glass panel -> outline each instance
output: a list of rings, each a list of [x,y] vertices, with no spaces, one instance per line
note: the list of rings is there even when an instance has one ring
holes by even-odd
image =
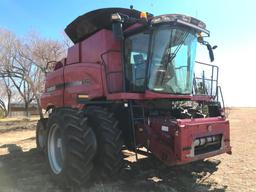
[[[148,48],[149,44],[149,34],[144,33],[140,33],[129,37],[125,40],[125,61],[126,83],[126,87],[128,91],[133,92],[144,92],[145,88],[145,84],[144,86],[145,80],[146,68]]]
[[[193,73],[197,40],[196,35],[184,28],[172,28],[169,26],[160,26],[153,31],[152,42],[152,55],[150,71],[149,76],[149,82],[148,86],[150,90],[167,93],[182,94],[192,94],[192,87]]]

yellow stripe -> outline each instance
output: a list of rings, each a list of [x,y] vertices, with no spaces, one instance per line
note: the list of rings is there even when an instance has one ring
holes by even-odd
[[[89,97],[89,95],[78,95],[78,98],[81,99],[88,99]]]

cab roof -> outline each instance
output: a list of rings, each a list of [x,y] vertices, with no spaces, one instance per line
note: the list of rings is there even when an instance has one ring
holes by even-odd
[[[134,9],[118,8],[102,8],[104,9],[99,9],[86,13],[85,14],[78,17],[65,28],[65,32],[71,40],[75,43],[79,42],[87,38],[98,31],[102,29],[111,29],[112,25],[111,18],[111,14],[115,13],[119,12],[118,13],[126,15],[130,17],[136,18],[140,18],[140,11]],[[123,23],[123,29],[125,29],[133,24],[134,23]],[[150,16],[153,14],[149,14]]]

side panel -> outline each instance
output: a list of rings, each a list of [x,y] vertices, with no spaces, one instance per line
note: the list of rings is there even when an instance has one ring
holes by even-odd
[[[109,53],[103,56],[104,61],[106,65],[106,75],[105,73],[106,78],[107,86],[106,90],[110,93],[115,93],[122,92],[123,90],[123,72],[121,63],[120,52],[109,52]]]
[[[46,106],[53,105],[59,107],[63,106],[63,94],[64,88],[63,84],[64,82],[63,73],[64,67],[60,68],[55,71],[51,72],[46,75],[45,92],[42,94],[41,99],[41,104],[43,109],[45,109],[48,107]]]
[[[150,118],[149,124],[142,129],[143,124],[138,126],[142,128],[136,130],[136,142],[143,145],[151,151],[155,156],[168,165],[183,164],[202,159],[214,156],[219,154],[226,153],[231,153],[230,138],[229,127],[229,123],[227,120],[218,117],[212,118],[184,119],[175,121],[162,118]],[[216,139],[212,140],[214,136]],[[221,139],[217,140],[217,137]],[[201,147],[197,146],[201,145]]]
[[[106,51],[105,36],[105,31],[107,30],[101,30],[90,37],[81,42],[81,62],[92,63],[100,63],[101,61],[101,54]]]
[[[81,49],[81,45],[82,44],[78,43],[74,45],[68,49],[67,58],[67,62],[68,66],[70,64],[78,63],[81,62],[81,57],[80,59],[81,55],[80,53]]]
[[[105,94],[108,94],[108,92],[114,93],[122,91],[123,79],[121,57],[121,42],[114,39],[113,36],[112,31],[104,29],[99,31],[90,37],[81,42],[80,44],[81,62],[86,63],[104,64],[104,70],[102,75],[104,78],[104,86]]]
[[[104,96],[103,95],[103,90],[101,73],[102,69],[102,66],[97,64],[85,63],[78,63],[80,64],[68,65],[65,68],[64,74],[65,84],[64,101],[64,105],[67,106],[78,107],[79,105],[77,102],[78,96],[79,94],[88,96],[87,100],[88,99],[93,99]]]
[[[209,118],[189,120],[186,119],[182,120],[178,120],[179,127],[180,127],[178,136],[176,136],[175,141],[176,146],[175,150],[178,157],[177,162],[182,164],[200,159],[202,159],[213,156],[223,153],[231,153],[230,138],[230,134],[229,121],[219,117],[211,117]],[[201,154],[196,154],[196,148],[194,147],[196,139],[200,139],[199,143],[201,142],[205,148],[209,147],[211,146],[204,143],[209,137],[210,141],[212,136],[216,136],[220,135],[220,145],[218,150],[203,150]]]

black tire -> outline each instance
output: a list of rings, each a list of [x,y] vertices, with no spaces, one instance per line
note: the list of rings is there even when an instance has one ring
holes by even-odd
[[[61,108],[55,110],[51,115],[48,120],[47,127],[49,127],[47,137],[47,150],[48,162],[51,174],[52,174],[54,179],[60,184],[64,184],[66,186],[70,186],[73,188],[78,188],[85,184],[87,184],[90,179],[93,168],[93,160],[95,156],[97,149],[97,143],[96,138],[90,126],[88,126],[86,117],[84,117],[84,112],[75,109],[69,108]],[[56,138],[56,143],[54,149],[51,147],[54,140],[54,134],[50,133],[54,130],[59,131],[59,137]],[[62,167],[59,171],[54,164],[54,156],[57,163],[58,160]],[[59,151],[60,155],[53,156],[58,152],[52,152],[54,151]],[[58,142],[61,143],[61,147],[58,146]],[[62,140],[59,142],[58,139]]]
[[[45,153],[46,151],[46,141],[47,137],[46,133],[47,133],[46,129],[47,123],[48,118],[46,118],[38,120],[36,128],[36,145],[39,152]]]
[[[97,138],[98,148],[97,154],[95,160],[95,165],[97,168],[98,175],[103,179],[105,179],[117,176],[124,164],[123,159],[122,149],[123,143],[122,133],[118,126],[118,121],[115,119],[114,114],[100,107],[91,107],[86,108],[86,116],[88,116],[89,124],[93,129],[95,133]]]

